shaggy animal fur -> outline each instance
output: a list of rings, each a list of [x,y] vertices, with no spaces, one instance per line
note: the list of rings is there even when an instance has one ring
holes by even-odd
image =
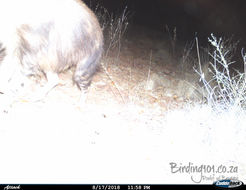
[[[72,78],[81,91],[86,92],[92,77],[95,72],[103,51],[103,36],[101,28],[95,15],[82,1],[78,0],[1,0],[0,3],[0,58],[0,90],[9,88],[8,84],[12,77],[17,73],[27,76],[45,76],[50,84],[49,89],[58,84],[58,74],[75,65],[75,71]]]

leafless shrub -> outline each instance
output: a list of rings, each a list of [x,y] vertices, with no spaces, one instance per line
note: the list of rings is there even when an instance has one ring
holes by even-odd
[[[203,84],[205,91],[204,95],[208,103],[215,108],[221,107],[220,108],[226,109],[237,106],[235,107],[245,108],[246,104],[246,97],[245,95],[246,91],[245,78],[245,74],[238,71],[234,72],[229,68],[231,64],[236,63],[232,60],[237,44],[238,43],[232,43],[231,39],[227,40],[223,40],[222,38],[217,39],[212,33],[211,36],[208,40],[214,50],[208,53],[212,59],[212,63],[211,61],[210,64],[211,69],[209,70],[212,74],[212,79],[208,81],[205,78],[204,70],[203,72],[201,65],[198,44],[197,46],[197,50],[199,61],[199,70],[195,69],[195,70],[200,76],[200,80]],[[244,62],[244,67],[245,65],[246,55],[242,49],[242,55]]]
[[[121,50],[121,44],[122,38],[126,31],[128,24],[128,17],[129,13],[127,10],[127,6],[123,11],[123,13],[119,16],[115,16],[112,14],[110,15],[109,20],[110,20],[108,26],[106,26],[106,32],[107,36],[106,38],[108,39],[107,46],[105,53],[106,57],[108,55],[109,51],[113,49],[113,48],[117,48],[117,59]]]
[[[95,8],[95,11],[94,11],[98,18],[102,28],[104,32],[105,40],[105,57],[107,57],[110,51],[113,49],[117,48],[117,59],[119,55],[121,50],[121,46],[122,38],[126,31],[128,24],[128,18],[130,13],[127,9],[127,7],[125,7],[125,8],[121,14],[115,14],[108,12],[108,10],[98,4]]]
[[[114,80],[110,73],[107,71],[108,63],[107,59],[110,51],[115,50],[117,50],[113,52],[116,52],[115,56],[111,58],[118,60],[121,50],[122,43],[122,39],[127,29],[128,23],[128,18],[130,13],[127,9],[127,7],[125,7],[125,8],[121,14],[115,14],[111,13],[105,8],[104,7],[97,4],[94,11],[97,16],[102,28],[104,35],[105,42],[104,45],[104,60],[101,65],[104,71],[107,76],[111,81],[120,97],[123,103],[125,103],[125,101],[118,85]]]

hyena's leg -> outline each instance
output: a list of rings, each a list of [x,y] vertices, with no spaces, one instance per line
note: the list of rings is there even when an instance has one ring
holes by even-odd
[[[78,87],[81,91],[81,93],[79,103],[83,105],[85,102],[87,98],[88,90],[88,86],[89,88],[92,78],[92,77],[96,70],[98,62],[98,58],[94,56],[93,56],[89,58],[85,58],[78,63],[74,75],[73,79]]]

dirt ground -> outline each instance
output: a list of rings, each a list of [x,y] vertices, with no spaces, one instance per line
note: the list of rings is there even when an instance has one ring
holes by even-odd
[[[196,122],[197,128],[191,125],[185,126],[178,122],[179,117],[173,118],[173,123],[169,124],[166,116],[173,110],[182,108],[184,104],[190,101],[198,95],[194,87],[198,78],[189,67],[183,67],[172,57],[170,49],[170,42],[159,33],[152,31],[141,33],[141,29],[135,30],[122,40],[120,51],[116,48],[108,53],[102,60],[102,64],[93,79],[85,105],[82,107],[77,104],[81,93],[71,81],[72,71],[60,74],[61,84],[52,90],[43,101],[33,102],[24,97],[18,98],[7,107],[1,108],[0,119],[0,147],[1,151],[0,166],[0,183],[136,183],[192,183],[196,182],[205,183],[213,183],[216,173],[208,173],[206,177],[202,179],[201,173],[171,172],[170,163],[174,162],[179,165],[193,163],[194,165],[209,164],[239,167],[239,171],[235,173],[222,175],[240,177],[245,175],[245,165],[239,157],[240,151],[233,154],[227,154],[227,158],[219,148],[224,141],[214,146],[215,140],[209,134],[212,129]],[[237,142],[233,141],[231,146],[243,147],[242,141]],[[1,97],[1,105],[5,104],[7,100]],[[38,89],[39,85],[34,85],[33,89]]]

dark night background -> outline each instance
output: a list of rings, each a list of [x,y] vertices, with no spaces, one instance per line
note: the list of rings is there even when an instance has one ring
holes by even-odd
[[[224,36],[229,37],[234,35],[236,40],[240,40],[240,46],[246,46],[246,39],[245,35],[246,31],[245,23],[246,9],[246,4],[245,0],[84,0],[89,5],[98,3],[106,8],[110,12],[122,12],[126,5],[132,16],[129,21],[131,25],[136,25],[157,30],[164,31],[167,24],[171,28],[176,27],[179,40],[188,41],[194,37],[196,33],[200,41],[206,41],[211,32],[217,35],[215,36]]]

